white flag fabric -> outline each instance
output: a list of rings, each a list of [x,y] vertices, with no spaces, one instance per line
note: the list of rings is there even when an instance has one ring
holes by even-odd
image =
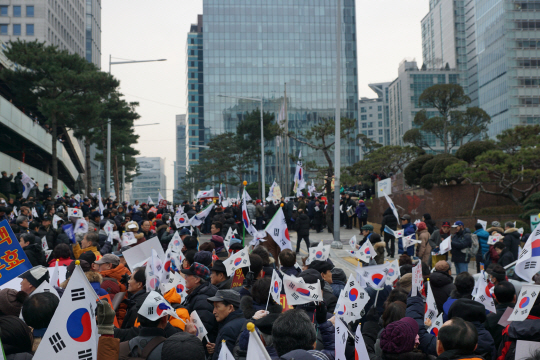
[[[265,229],[266,233],[270,235],[274,239],[275,243],[279,245],[281,250],[290,249],[292,250],[292,247],[289,234],[285,217],[284,213],[281,207],[280,207],[266,227]]]
[[[84,234],[88,232],[88,223],[84,218],[80,218],[78,219],[77,220],[74,229],[74,233],[80,233]]]
[[[427,284],[427,288],[426,309],[424,318],[424,322],[428,319],[429,319],[433,322],[437,316],[438,312],[437,303],[436,303],[432,289],[430,285],[430,281],[428,281]]]
[[[29,194],[31,189],[36,185],[35,181],[30,178],[25,172],[21,170],[22,176],[21,180],[23,187],[23,191],[22,196],[25,198],[27,198]]]
[[[128,246],[136,243],[137,241],[133,232],[127,231],[129,232],[125,232],[122,236],[122,240],[121,243],[122,247]]]
[[[353,254],[357,251],[356,244],[357,240],[355,235],[349,240],[349,244],[352,250],[351,253]]]
[[[274,189],[276,185],[277,187],[277,185],[276,181],[274,181],[269,190],[268,198],[273,198],[274,194]]]
[[[108,237],[112,237],[112,235],[114,230],[114,226],[110,221],[106,221],[108,222],[104,225],[103,229],[108,236]]]
[[[479,219],[478,218],[477,223],[481,224],[484,230],[488,229],[487,228],[487,221],[484,221]]]
[[[184,246],[184,244],[178,231],[176,231],[173,236],[173,237],[169,243],[168,248],[174,252],[181,252]]]
[[[162,199],[163,201],[164,199],[161,194],[162,193],[158,192],[158,205]]]
[[[53,286],[59,287],[60,289],[60,278],[58,265],[59,261],[58,258],[55,262],[55,265],[52,274],[50,278],[50,284]]]
[[[330,249],[331,245],[328,245],[324,246],[322,241],[315,247],[311,247],[309,250],[309,254],[308,258],[306,261],[307,266],[308,265],[312,263],[311,262],[316,260],[325,261],[328,259],[330,253]]]
[[[186,289],[187,291],[185,280],[178,271],[175,273],[170,275],[170,276],[167,282],[160,285],[163,294],[165,294],[173,288],[175,288],[177,293],[183,297],[183,299],[186,294]]]
[[[182,212],[183,213],[179,213],[175,214],[174,219],[175,224],[177,228],[185,227],[190,225],[189,217],[184,213]]]
[[[376,253],[374,248],[369,240],[366,240],[366,241],[362,246],[355,254],[356,258],[366,263],[369,263],[372,258],[376,256]]]
[[[35,218],[39,218],[39,216],[34,206],[32,209],[32,216]]]
[[[314,184],[314,180],[312,178],[312,182],[311,185],[308,185],[308,195],[310,196],[314,196],[315,192],[316,192],[316,188]]]
[[[151,291],[148,295],[143,303],[139,309],[138,314],[146,318],[151,321],[155,321],[165,316],[172,316],[177,319],[183,321],[176,313],[176,312],[170,304],[162,295],[155,291]]]
[[[246,327],[249,332],[249,338],[246,356],[246,359],[253,360],[271,360],[269,355],[259,336],[254,328],[254,323],[248,323]],[[225,343],[222,347],[226,347]]]
[[[75,217],[82,218],[83,216],[83,211],[81,209],[73,208],[68,208],[68,217]]]
[[[301,158],[302,156],[300,151],[298,160],[296,166],[295,174],[294,179],[294,186],[293,190],[296,194],[297,196],[301,196],[303,195],[301,191],[302,190],[306,187],[306,182],[304,177],[304,173],[303,166]]]
[[[97,328],[95,317],[96,301],[98,298],[79,265],[75,269],[73,273],[52,319],[34,356],[37,359],[97,359]]]
[[[442,255],[446,253],[451,250],[451,236],[448,236],[445,240],[441,241],[440,245],[439,246],[439,254]]]
[[[404,229],[402,229],[394,230],[389,227],[386,225],[384,229],[384,232],[388,233],[391,235],[393,235],[396,239],[401,238],[403,237],[404,233]]]
[[[395,260],[391,262],[388,271],[386,280],[386,284],[392,286],[396,280],[400,278],[399,265],[398,259],[395,259]]]
[[[427,330],[428,332],[429,333],[435,336],[438,336],[438,332],[444,322],[443,317],[443,313],[441,313],[435,320],[434,322],[432,319],[432,326]]]
[[[203,338],[207,335],[207,331],[196,310],[194,310],[190,315],[191,320],[194,324],[196,329],[196,333],[195,335],[202,341]]]
[[[44,281],[28,296],[32,296],[36,294],[41,293],[48,292],[54,294],[59,300],[60,298],[60,297],[56,289],[50,285],[48,281]],[[21,320],[22,318],[22,313],[21,315]]]
[[[227,276],[231,276],[236,270],[241,268],[250,266],[249,251],[249,247],[247,246],[242,250],[232,255],[227,259],[222,262],[227,271]]]
[[[348,298],[349,297],[345,295],[345,291],[346,290],[342,289],[339,296],[338,297],[335,307],[335,311],[334,311],[337,316],[341,318],[347,323],[351,322],[354,320],[353,315],[351,311],[351,307]]]
[[[361,359],[369,359],[369,357],[363,337],[361,331],[361,327],[362,326],[358,325],[356,330],[355,337],[355,358],[356,360]]]
[[[146,274],[146,288],[148,292],[159,289],[159,285],[161,281],[163,269],[163,265],[162,261],[157,254],[156,250],[152,248],[151,258],[149,263],[147,264],[145,272]]]
[[[507,321],[521,321],[525,320],[528,316],[530,311],[533,306],[540,291],[540,286],[536,285],[523,285],[513,311]]]
[[[46,236],[43,236],[41,239],[42,250],[45,251],[49,250],[48,245],[46,238]]]
[[[421,242],[421,241],[413,239],[415,236],[415,234],[413,234],[402,238],[402,240],[403,248],[405,249],[416,244],[420,244]]]
[[[380,290],[383,289],[386,283],[386,279],[389,267],[387,263],[382,265],[370,266],[363,267],[356,270],[359,270],[359,274],[363,279],[366,285],[371,287],[376,290]]]
[[[540,269],[540,224],[536,226],[536,227],[529,237],[525,245],[520,254],[515,267],[515,273],[520,277],[526,281],[531,282],[533,277]]]
[[[235,360],[234,356],[233,356],[228,348],[225,343],[225,340],[223,340],[223,344],[222,344],[218,360]]]
[[[348,308],[346,311],[347,318],[351,320],[347,321],[353,321],[361,318],[361,312],[364,308],[370,298],[369,294],[365,290],[355,279],[355,275],[350,274],[348,281],[343,291],[344,291],[343,295],[346,301]]]
[[[273,271],[271,282],[270,290],[270,294],[274,300],[277,304],[280,304],[280,297],[282,286],[282,280],[277,271]]]
[[[397,220],[398,225],[399,224],[401,223],[399,215],[396,207],[391,199],[386,193],[382,187],[381,189],[380,187],[379,192],[382,192],[385,198],[393,212]]]
[[[150,196],[148,196],[147,203],[149,204],[153,204],[154,203]]]
[[[322,301],[322,294],[319,282],[312,284],[306,284],[300,279],[292,276],[284,275],[283,282],[285,292],[288,304],[293,305],[299,305],[316,301]]]
[[[475,296],[474,295],[474,300],[484,305],[487,310],[496,313],[496,309],[494,301],[491,293],[487,283],[483,275],[483,270],[481,276],[477,279],[478,287],[477,292]]]
[[[190,225],[194,226],[198,226],[203,223],[210,213],[212,209],[213,209],[215,204],[211,203],[210,205],[195,215],[190,219]]]
[[[340,318],[336,317],[335,320],[335,360],[347,360],[346,355],[345,357],[346,344],[348,336],[347,325],[343,323],[343,322]]]
[[[202,191],[198,191],[197,196],[198,200],[200,198],[214,197],[214,189],[210,189],[212,190]]]
[[[54,213],[52,221],[53,227],[54,229],[58,229],[58,223],[59,221],[63,221],[62,218],[61,218],[55,214]]]
[[[258,232],[254,226],[253,225],[252,220],[254,220],[255,219],[250,219],[249,216],[247,209],[246,195],[248,195],[244,187],[243,193],[242,206],[242,222],[247,232],[254,237],[258,237]]]
[[[101,219],[103,219],[103,212],[105,208],[103,204],[101,195],[101,191],[102,190],[98,189],[98,201],[99,211],[101,215]]]
[[[494,235],[490,235],[488,238],[488,245],[493,245],[497,242],[502,240],[503,238],[504,237],[500,234],[498,233]]]
[[[421,262],[417,262],[419,263],[412,269],[412,284],[411,295],[416,297],[417,293],[417,292],[421,292],[423,288],[423,282],[422,269]]]

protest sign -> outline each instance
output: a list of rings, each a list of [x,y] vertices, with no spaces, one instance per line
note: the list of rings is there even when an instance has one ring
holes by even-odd
[[[0,221],[0,285],[4,284],[23,273],[32,268],[32,265],[26,256],[20,245],[7,220]]]
[[[154,249],[160,259],[165,259],[165,254],[161,245],[158,238],[154,237],[130,249],[123,252],[124,257],[130,269],[134,269],[134,265],[138,263],[143,262],[152,255],[152,249]]]

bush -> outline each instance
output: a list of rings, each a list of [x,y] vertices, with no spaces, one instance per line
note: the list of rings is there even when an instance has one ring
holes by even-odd
[[[487,151],[496,149],[496,144],[492,141],[472,141],[460,147],[456,153],[457,158],[465,161],[470,164],[474,162],[475,158],[480,155]]]
[[[428,190],[432,188],[434,184],[438,184],[443,181],[449,182],[453,180],[458,180],[453,178],[445,178],[445,168],[460,161],[454,156],[449,154],[441,154],[437,155],[430,160],[425,163],[421,171],[422,177],[420,180],[420,186]]]
[[[435,156],[427,154],[428,155],[423,155],[418,157],[417,159],[413,161],[405,168],[404,173],[404,177],[406,182],[409,186],[420,185],[420,180],[422,177],[422,168],[426,162],[432,160]]]

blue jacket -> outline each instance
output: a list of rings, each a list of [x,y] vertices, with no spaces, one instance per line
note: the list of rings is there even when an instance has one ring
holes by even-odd
[[[404,237],[409,236],[416,233],[416,227],[413,223],[409,223],[401,227],[404,229]],[[398,254],[402,254],[406,252],[403,249],[403,247],[402,238],[399,238],[398,243]],[[411,246],[407,248],[406,254],[412,257],[414,255],[414,251],[415,247]],[[414,235],[412,239],[416,239],[416,235]]]
[[[103,296],[108,295],[108,292],[100,287],[100,283],[98,282],[92,282],[90,283],[94,290],[98,296]]]
[[[244,324],[245,320],[242,310],[236,310],[228,315],[225,319],[218,323],[218,332],[217,337],[215,341],[215,350],[212,359],[217,360],[221,351],[221,347],[223,343],[222,340],[225,340],[226,345],[232,353],[237,339],[241,332]]]
[[[469,263],[470,259],[466,254],[461,251],[463,249],[472,247],[472,242],[470,230],[466,227],[465,229],[454,234],[451,238],[451,248],[452,262],[457,263]]]
[[[489,247],[488,243],[489,233],[483,229],[479,229],[473,233],[477,235],[482,255],[483,258],[488,251],[489,251]]]
[[[363,219],[367,219],[369,210],[365,204],[366,203],[361,202],[356,209],[356,214],[358,218]],[[364,214],[364,216],[361,215]]]

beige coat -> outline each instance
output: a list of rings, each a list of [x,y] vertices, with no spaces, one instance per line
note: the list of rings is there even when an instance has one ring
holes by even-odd
[[[418,237],[417,237],[421,242],[418,246],[418,256],[421,260],[423,262],[427,264],[428,265],[430,265],[431,259],[431,254],[432,248],[429,243],[430,234],[429,233],[427,229],[425,229],[418,232]]]

